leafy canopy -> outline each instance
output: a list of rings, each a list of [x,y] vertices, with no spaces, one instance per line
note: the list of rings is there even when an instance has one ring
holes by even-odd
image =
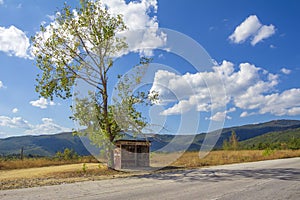
[[[125,31],[127,29],[124,23],[121,15],[112,16],[104,6],[98,1],[92,1],[82,0],[80,8],[72,10],[66,3],[62,10],[56,14],[56,20],[48,26],[41,26],[41,31],[32,38],[33,44],[33,52],[36,57],[36,65],[41,71],[37,78],[36,91],[43,97],[53,99],[54,96],[65,99],[72,97],[72,88],[79,79],[93,88],[85,97],[73,97],[74,103],[72,107],[73,115],[71,118],[76,121],[82,126],[86,127],[84,132],[76,132],[82,134],[87,134],[94,143],[100,146],[108,146],[118,137],[121,130],[130,130],[137,133],[141,131],[146,124],[145,120],[137,110],[136,105],[141,103],[145,103],[148,97],[145,93],[139,93],[133,96],[133,88],[128,85],[133,84],[137,84],[141,81],[140,74],[137,73],[135,78],[129,77],[122,77],[117,86],[121,100],[116,102],[114,105],[109,105],[108,94],[108,72],[112,67],[116,57],[126,51],[127,45],[124,38],[118,37],[118,33]],[[147,65],[150,60],[144,58],[140,61],[140,65]]]
[[[41,31],[32,38],[33,44],[33,52],[36,58],[36,65],[41,69],[42,73],[37,79],[36,91],[42,96],[46,98],[53,98],[54,95],[63,98],[68,98],[72,96],[71,89],[75,82],[75,79],[81,79],[98,90],[103,94],[105,93],[103,84],[107,81],[107,73],[113,64],[113,57],[128,47],[123,38],[116,37],[116,33],[127,30],[121,15],[111,16],[105,7],[103,7],[99,1],[94,2],[90,1],[81,1],[81,8],[73,10],[66,4],[62,10],[56,14],[56,20],[48,26],[41,25]]]

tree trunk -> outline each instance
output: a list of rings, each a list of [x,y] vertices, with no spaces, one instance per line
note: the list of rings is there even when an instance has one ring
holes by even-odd
[[[102,93],[103,101],[103,111],[105,123],[105,127],[106,133],[107,133],[109,138],[110,144],[108,144],[107,155],[107,162],[108,168],[114,168],[114,155],[113,146],[114,138],[111,129],[111,125],[109,120],[108,111],[108,102],[107,87],[107,83],[105,78],[104,76],[103,87],[103,95]]]
[[[109,169],[113,169],[115,168],[114,163],[114,151],[110,146],[107,150],[107,160],[108,158],[107,163],[107,165]]]
[[[24,156],[24,147],[22,147],[20,153],[20,159],[23,160]]]

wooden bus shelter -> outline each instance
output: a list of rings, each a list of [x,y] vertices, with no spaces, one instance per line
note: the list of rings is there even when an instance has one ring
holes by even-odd
[[[150,166],[150,161],[149,157],[150,151],[150,145],[151,145],[150,141],[142,140],[128,140],[122,139],[124,140],[117,140],[115,144],[114,155],[114,161],[115,169],[137,168],[145,168]]]

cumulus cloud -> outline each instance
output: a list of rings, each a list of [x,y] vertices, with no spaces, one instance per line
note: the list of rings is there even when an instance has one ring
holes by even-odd
[[[142,56],[153,56],[153,49],[164,46],[166,42],[167,36],[163,33],[159,31],[159,27],[157,17],[155,14],[157,11],[157,0],[150,0],[132,1],[127,3],[125,0],[103,0],[99,6],[105,6],[112,15],[116,15],[120,14],[123,16],[124,22],[128,29],[128,30],[122,32],[117,34],[117,37],[125,38],[128,45],[128,49],[123,52],[118,52],[117,57],[128,53],[129,52],[134,52],[138,53]],[[52,31],[51,26],[56,28],[60,26],[55,21],[56,16],[46,16],[53,21],[46,28],[47,31],[44,33],[38,33],[46,40],[49,36]],[[64,37],[68,37],[66,30],[64,33]],[[32,52],[35,52],[34,48],[32,48]]]
[[[0,27],[0,51],[4,52],[10,56],[16,56],[21,58],[25,58],[32,59],[32,58],[28,53],[30,45],[29,40],[25,33],[21,30],[13,26],[8,27],[10,28]]]
[[[233,42],[238,44],[241,43],[245,42],[249,37],[251,41],[251,45],[254,46],[258,43],[267,38],[271,37],[275,32],[275,26],[271,24],[272,25],[262,25],[257,16],[255,15],[251,15],[244,21],[238,26],[236,27],[234,32],[229,36],[229,39]]]
[[[243,111],[240,115],[241,119],[242,118],[250,116],[257,114],[258,113],[252,112],[250,112],[250,113],[246,111]]]
[[[23,130],[25,134],[37,135],[44,134],[51,134],[71,131],[71,129],[59,125],[55,123],[53,119],[49,118],[42,118],[42,123],[35,125],[31,124],[26,120],[21,117],[13,117],[13,118],[6,116],[0,116],[0,127],[4,127],[9,128]]]
[[[17,113],[19,111],[18,108],[14,108],[12,111],[12,113]]]
[[[32,126],[28,123],[29,122],[20,117],[15,117],[11,118],[6,116],[0,116],[0,126],[5,127],[14,128],[27,129],[31,129]]]
[[[205,118],[208,119],[209,119],[213,121],[223,121],[225,119],[231,119],[233,118],[229,116],[228,113],[236,111],[236,107],[235,109],[234,107],[230,109],[222,112],[218,112],[209,118]]]
[[[38,98],[40,99],[34,101],[30,101],[30,104],[35,107],[38,107],[42,109],[46,109],[48,106],[52,106],[56,105],[53,101],[49,101],[43,97]]]
[[[0,90],[2,88],[6,88],[6,86],[2,83],[4,82],[0,81]]]
[[[218,109],[232,103],[234,107],[242,110],[241,118],[257,113],[264,114],[269,113],[277,116],[281,116],[285,115],[292,116],[300,114],[300,88],[294,88],[280,92],[274,92],[279,82],[279,76],[271,73],[261,68],[249,63],[241,63],[236,70],[233,63],[224,60],[221,65],[213,67],[212,72],[199,72],[195,74],[188,73],[183,75],[179,75],[172,72],[161,70],[156,72],[151,90],[158,92],[160,99],[160,104],[165,105],[166,109],[160,113],[163,115],[174,115],[184,113],[193,109],[202,112],[208,112],[214,109]],[[215,120],[226,117],[229,112],[234,112],[235,110],[221,111],[214,114],[210,119]],[[220,88],[224,87],[226,93],[222,93]],[[217,100],[211,101],[212,94]]]
[[[128,27],[128,31],[126,31],[119,36],[126,37],[126,41],[129,47],[129,51],[137,52],[145,56],[152,56],[153,52],[152,50],[156,48],[161,47],[166,43],[167,36],[165,34],[158,31],[158,26],[159,28],[157,17],[155,14],[157,11],[157,0],[150,0],[132,1],[128,3],[124,0],[103,0],[104,5],[108,7],[109,12],[114,15],[121,14],[127,27]],[[149,15],[153,12],[153,16]]]
[[[256,15],[251,15],[243,22],[238,26],[236,28],[233,34],[229,36],[229,39],[235,43],[241,43],[251,36],[253,36],[260,28],[262,26],[259,20]]]
[[[4,132],[1,132],[0,130],[0,138],[6,138],[10,136],[10,135]]]
[[[70,128],[66,128],[59,125],[55,123],[53,119],[49,118],[42,118],[42,123],[34,126],[33,125],[31,129],[25,131],[26,134],[35,135],[46,134],[50,134],[64,132],[68,132],[72,130]]]
[[[268,38],[274,34],[275,32],[275,26],[271,24],[272,25],[266,26],[267,25],[262,26],[254,37],[252,41],[251,40],[251,45],[255,46],[258,43],[264,39]]]
[[[262,98],[263,106],[260,107],[260,111],[259,111],[261,114],[270,113],[277,116],[282,116],[286,115],[293,116],[300,115],[300,89],[298,88],[294,88],[281,92],[283,93],[275,93],[261,97],[258,98]]]
[[[283,73],[287,75],[291,73],[291,70],[290,70],[286,68],[282,68],[281,71]]]

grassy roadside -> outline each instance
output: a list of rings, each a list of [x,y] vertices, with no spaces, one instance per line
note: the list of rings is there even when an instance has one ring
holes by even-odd
[[[20,169],[33,168],[40,167],[55,166],[71,164],[88,163],[98,163],[98,159],[97,161],[93,156],[85,156],[77,159],[61,160],[60,160],[49,158],[43,157],[45,158],[24,158],[23,160],[17,159],[7,159],[9,160],[0,159],[0,170]]]
[[[202,158],[199,157],[199,152],[186,152],[178,159],[172,164],[174,166],[191,168],[196,167],[211,166],[218,165],[231,164],[236,163],[251,162],[276,159],[296,157],[300,157],[300,150],[244,150],[237,151],[212,151],[206,156]]]
[[[6,170],[0,170],[0,190],[33,187],[40,186],[61,184],[78,182],[92,180],[98,180],[118,177],[127,176],[130,174],[109,169],[105,166],[98,163],[79,163],[77,164],[68,164],[56,166],[40,167],[20,169]]]
[[[119,177],[124,177],[134,175],[134,173],[117,171],[109,169],[104,165],[97,163],[93,159],[89,162],[81,163],[77,160],[75,164],[51,162],[48,159],[46,163],[43,159],[26,159],[22,161],[18,160],[4,161],[0,161],[2,168],[0,171],[0,190],[49,185],[69,183],[91,180],[98,180]],[[250,150],[246,151],[213,151],[203,158],[199,158],[199,152],[186,152],[181,155],[180,153],[155,153],[151,154],[151,166],[156,167],[169,165],[170,166],[184,168],[196,168],[200,167],[218,165],[266,160],[275,159],[295,157],[300,157],[300,150]],[[5,170],[2,166],[6,166]],[[172,162],[177,157],[176,161]]]

